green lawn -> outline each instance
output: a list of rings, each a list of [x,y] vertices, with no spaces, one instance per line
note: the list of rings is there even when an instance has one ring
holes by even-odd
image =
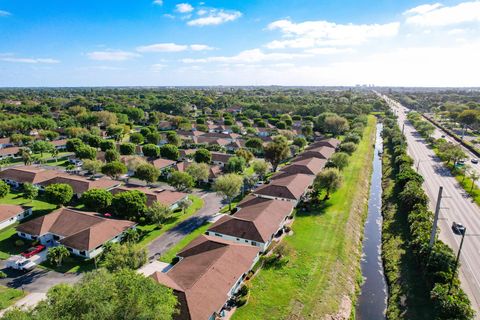
[[[237,310],[232,319],[320,319],[326,315],[338,312],[341,299],[346,296],[352,297],[358,279],[361,248],[361,237],[366,210],[373,152],[373,145],[375,134],[375,118],[370,116],[363,138],[356,151],[350,158],[350,165],[344,169],[344,183],[338,191],[332,194],[330,199],[314,210],[298,211],[292,229],[295,234],[283,240],[291,250],[286,265],[276,268],[262,269],[251,281],[250,297],[248,303]]]
[[[24,296],[24,292],[21,290],[10,288],[4,286],[0,286],[0,310],[2,310],[12,305]]]
[[[156,225],[148,225],[138,226],[137,229],[148,233],[143,237],[139,243],[143,246],[147,245],[152,241],[181,222],[192,216],[196,212],[203,207],[204,203],[203,199],[199,198],[200,197],[193,195],[188,196],[192,202],[192,204],[186,211],[184,215],[183,212],[179,211],[174,214],[172,218],[171,218],[163,225],[161,229],[158,229]]]
[[[159,260],[163,262],[170,263],[175,256],[180,251],[190,242],[198,236],[206,232],[206,231],[211,225],[212,224],[207,222],[186,236],[162,255]]]
[[[47,261],[45,261],[38,266],[45,269],[52,270],[62,273],[75,273],[86,272],[91,271],[95,269],[95,263],[93,259],[87,260],[83,259],[83,258],[72,255],[64,259],[61,266],[52,265]]]
[[[20,238],[16,235],[15,228],[18,224],[17,223],[0,231],[0,259],[4,260],[9,258],[12,255],[18,254],[26,250],[30,245],[29,241]],[[14,204],[19,205],[32,206],[33,215],[29,219],[46,214],[52,211],[56,206],[40,200],[29,200],[22,197],[22,193],[15,193],[13,192],[8,194],[5,198],[0,199],[0,204]],[[16,242],[18,240],[22,240],[23,244],[18,246]]]

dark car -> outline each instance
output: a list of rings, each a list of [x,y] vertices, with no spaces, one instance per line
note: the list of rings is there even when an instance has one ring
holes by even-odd
[[[452,224],[452,229],[454,232],[454,233],[458,234],[462,234],[462,236],[465,232],[465,228],[462,224],[454,222]]]
[[[35,246],[30,248],[26,251],[20,254],[24,257],[27,258],[29,258],[39,253],[45,249],[45,246],[43,245],[37,245]]]

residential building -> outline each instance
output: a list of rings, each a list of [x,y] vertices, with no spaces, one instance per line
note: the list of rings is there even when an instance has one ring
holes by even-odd
[[[105,178],[93,179],[88,179],[84,177],[76,175],[60,173],[57,172],[56,176],[48,180],[38,183],[43,188],[52,184],[67,184],[71,186],[73,190],[74,195],[79,199],[84,192],[93,189],[99,189],[110,190],[122,184],[118,181]]]
[[[335,148],[330,147],[326,146],[320,146],[320,147],[309,149],[299,154],[293,161],[297,161],[302,160],[309,158],[315,158],[324,159],[328,160],[335,152]]]
[[[8,168],[0,172],[0,178],[14,188],[18,188],[24,183],[30,183],[41,188],[40,183],[44,182],[53,178],[61,173],[58,171],[52,170],[48,170],[40,167],[32,166],[20,166]]]
[[[0,204],[0,229],[3,229],[13,224],[18,221],[20,221],[32,214],[32,207],[23,206],[19,205],[5,204]]]
[[[178,203],[188,197],[188,194],[180,192],[170,190],[162,189],[153,189],[145,187],[125,186],[120,186],[110,190],[111,193],[115,195],[116,194],[127,191],[136,190],[141,192],[145,194],[147,200],[146,202],[147,206],[151,206],[154,202],[158,202],[163,204],[167,206],[172,210],[178,209]]]
[[[293,175],[289,175],[273,180],[268,184],[262,186],[253,191],[253,194],[257,196],[270,199],[274,199],[293,202],[296,205],[302,198],[306,192],[309,186],[312,184],[315,177],[313,175],[301,174],[295,174]]]
[[[280,171],[281,173],[294,174],[303,173],[301,174],[315,175],[319,173],[325,166],[328,160],[313,157],[311,158],[305,158],[301,157],[298,161],[295,161],[288,165],[281,168]]]
[[[31,220],[21,224],[16,228],[18,236],[30,240],[37,240],[42,244],[48,247],[63,245],[73,254],[85,258],[92,258],[103,252],[103,246],[108,242],[117,242],[121,241],[125,231],[135,227],[136,223],[129,221],[105,218],[94,212],[88,212],[80,211],[70,208],[60,208],[46,215]]]
[[[180,313],[173,318],[177,319],[206,320],[213,320],[224,315],[224,309],[227,303],[242,285],[243,281],[258,259],[259,248],[250,245],[246,245],[224,240],[220,238],[201,235],[195,239],[176,255],[181,260],[166,272],[155,272],[150,276],[157,282],[171,288],[178,299]]]
[[[0,161],[1,159],[14,158],[19,158],[20,156],[19,157],[20,148],[18,147],[3,147],[5,148],[0,148]]]
[[[234,156],[235,155],[216,152],[211,152],[212,163],[219,166],[223,168],[228,162],[230,158]]]
[[[239,243],[248,244],[259,247],[262,252],[266,250],[277,233],[282,230],[288,218],[291,214],[295,205],[291,202],[265,198],[256,197],[252,195],[249,195],[237,205],[237,211],[232,215],[225,215],[213,224],[206,233],[207,235],[220,237],[225,240],[234,241]]]

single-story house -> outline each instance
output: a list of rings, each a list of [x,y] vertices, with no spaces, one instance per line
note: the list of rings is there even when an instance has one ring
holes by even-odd
[[[211,159],[212,163],[219,166],[223,168],[228,162],[230,158],[234,156],[235,155],[216,152],[211,152]]]
[[[287,175],[271,181],[271,182],[260,187],[253,191],[253,194],[259,197],[274,199],[293,202],[296,205],[301,199],[307,190],[309,186],[313,183],[315,176],[311,175],[301,174],[296,174],[292,175]]]
[[[280,170],[282,173],[295,174],[301,173],[311,175],[315,175],[319,173],[325,166],[328,160],[313,157],[311,158],[301,158],[301,159],[281,168]]]
[[[52,143],[56,149],[60,150],[64,150],[66,149],[66,145],[67,139],[62,139],[58,140],[54,140],[49,142]]]
[[[191,157],[195,154],[196,150],[197,149],[179,149],[179,160],[182,161],[189,159],[189,157]]]
[[[17,154],[19,154],[20,148],[18,147],[7,147],[3,148],[0,148],[0,159],[12,158],[16,158],[21,157]]]
[[[258,259],[260,249],[250,245],[246,245],[224,240],[220,238],[201,235],[195,239],[181,251],[177,255],[181,260],[166,272],[155,272],[150,276],[157,282],[171,288],[178,299],[180,313],[173,319],[213,320],[224,315],[224,309],[228,301],[240,288],[246,276]]]
[[[0,172],[0,179],[1,179],[13,187],[16,188],[20,187],[24,183],[30,183],[39,187],[42,182],[49,180],[55,177],[61,173],[55,170],[48,170],[43,168],[32,166],[20,166],[8,168]]]
[[[129,221],[105,218],[94,212],[88,212],[80,211],[70,208],[60,208],[46,215],[31,220],[21,224],[16,229],[18,235],[23,238],[31,240],[39,240],[41,244],[45,245],[49,247],[60,245],[64,245],[72,254],[86,258],[93,258],[102,252],[104,244],[108,242],[117,242],[121,241],[125,231],[135,227],[136,223]]]
[[[174,168],[176,161],[171,160],[167,159],[159,158],[160,159],[156,159],[151,162],[155,168],[156,168],[162,171],[169,168]]]
[[[309,149],[299,154],[293,161],[297,161],[315,157],[315,158],[324,159],[328,160],[335,153],[335,149],[331,147],[325,146],[320,146],[322,147],[312,148],[314,149]]]
[[[212,182],[221,175],[223,174],[222,169],[219,165],[213,165],[209,166],[209,175],[208,180],[203,181],[204,183],[211,182]],[[189,165],[190,165],[194,162],[185,161],[180,162],[176,163],[175,168],[176,170],[181,172],[185,172]]]
[[[5,204],[0,204],[0,229],[3,229],[13,224],[18,221],[20,221],[32,214],[32,207],[28,207],[19,205]]]
[[[165,131],[170,130],[174,130],[175,128],[174,124],[172,122],[168,121],[160,121],[158,125],[159,130]]]
[[[291,202],[257,197],[249,195],[237,205],[237,212],[233,215],[228,215],[224,216],[217,221],[207,230],[206,234],[223,238],[223,239],[240,243],[247,243],[251,245],[259,247],[262,252],[267,249],[276,233],[283,228],[287,219],[291,214],[295,205]]]
[[[78,198],[85,192],[92,189],[99,189],[110,190],[122,184],[118,181],[105,178],[93,179],[88,179],[81,176],[60,173],[55,177],[50,179],[39,183],[40,186],[45,187],[52,184],[57,184],[61,183],[70,185],[72,187],[74,195]]]
[[[7,138],[0,138],[0,149],[3,148],[9,147],[13,146],[13,142],[12,144],[11,141],[10,137],[5,137]]]
[[[180,192],[170,190],[162,189],[153,189],[145,187],[124,186],[120,186],[110,190],[111,193],[115,195],[116,194],[127,191],[134,190],[140,191],[146,195],[147,203],[146,201],[147,206],[151,206],[155,201],[163,204],[167,206],[172,210],[178,209],[178,203],[188,197],[188,194]]]
[[[326,138],[322,137],[311,144],[306,148],[307,150],[312,149],[318,148],[323,146],[332,148],[336,149],[339,145],[340,144],[340,140],[333,138]]]

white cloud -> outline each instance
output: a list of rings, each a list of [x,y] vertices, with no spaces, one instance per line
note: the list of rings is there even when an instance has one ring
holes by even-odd
[[[176,11],[180,13],[188,13],[193,11],[194,10],[193,6],[188,3],[181,3],[176,5]]]
[[[2,10],[0,10],[0,17],[4,17],[12,15],[11,14],[10,12]]]
[[[351,48],[343,48],[329,47],[325,47],[323,48],[313,48],[305,50],[304,52],[311,54],[318,55],[328,55],[344,53],[350,53],[356,51]]]
[[[204,9],[199,9],[197,12],[197,14],[201,16],[207,14],[208,11]]]
[[[436,3],[432,4],[428,4],[420,5],[416,7],[410,9],[404,12],[404,15],[415,14],[424,14],[428,12],[432,11],[443,6],[443,5],[439,3]]]
[[[124,51],[118,50],[108,50],[106,51],[96,51],[87,53],[87,55],[90,59],[94,60],[105,61],[123,61],[132,59],[136,57],[139,57],[139,54],[131,52]]]
[[[407,23],[420,26],[429,26],[434,27],[451,25],[465,23],[480,22],[480,1],[473,1],[471,2],[466,2],[460,3],[454,6],[447,7],[445,6],[431,5],[427,10],[419,9],[421,6],[405,11],[409,16],[406,20]]]
[[[60,63],[60,61],[55,59],[49,58],[23,58],[15,57],[8,55],[7,56],[0,58],[1,61],[16,63],[38,64],[53,64]]]
[[[181,45],[173,43],[159,43],[155,44],[137,47],[136,50],[140,52],[177,52],[184,51],[188,49],[188,45]]]
[[[226,11],[222,9],[211,9],[207,12],[203,13],[202,17],[188,21],[187,24],[190,26],[200,26],[213,25],[217,25],[233,21],[241,17],[242,13],[238,11]]]
[[[180,60],[185,63],[206,63],[210,62],[233,63],[255,63],[268,61],[269,62],[277,61],[290,60],[297,58],[301,58],[310,57],[310,54],[296,53],[265,53],[259,49],[252,49],[250,50],[245,50],[233,56],[214,56],[205,58],[195,59],[189,58]]]
[[[154,64],[151,66],[152,70],[152,71],[157,72],[161,71],[162,70],[168,66],[165,64],[157,63],[159,64]]]
[[[163,5],[163,0],[154,0],[153,3],[153,4],[161,6]]]
[[[191,50],[196,51],[200,51],[213,50],[214,48],[207,45],[199,44],[193,44],[189,46]]]
[[[309,48],[317,46],[345,46],[360,45],[371,39],[392,37],[398,34],[400,23],[395,22],[384,24],[363,24],[359,25],[351,24],[337,24],[333,22],[318,20],[320,21],[307,21],[299,23],[295,23],[289,20],[280,20],[272,22],[268,26],[268,30],[280,30],[283,34],[285,40],[276,40],[267,44],[266,47],[272,49],[295,48]]]
[[[199,51],[213,50],[214,48],[207,45],[201,44],[197,44],[187,45],[172,43],[159,43],[155,44],[136,47],[137,52],[179,52],[188,50]]]
[[[171,14],[167,14],[169,13],[162,15],[167,18],[174,19],[175,19],[175,16]]]

